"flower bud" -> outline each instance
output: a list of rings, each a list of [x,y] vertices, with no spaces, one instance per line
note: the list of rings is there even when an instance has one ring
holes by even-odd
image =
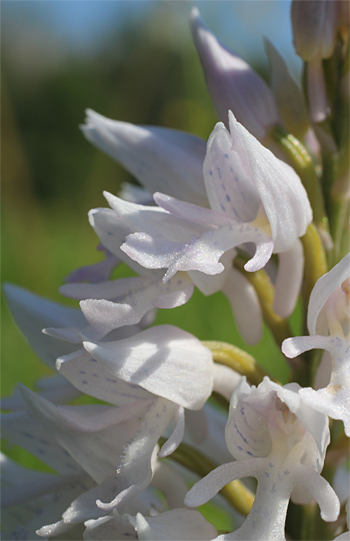
[[[277,108],[272,92],[263,79],[242,59],[219,42],[216,37],[212,34],[199,15],[199,11],[195,7],[192,11],[190,22],[194,40],[204,71],[208,88],[214,103],[218,116],[227,126],[229,109],[233,112],[239,122],[245,126],[247,130],[260,140],[264,138],[269,128],[278,123],[279,119]]]
[[[324,58],[328,58],[332,55],[335,45],[335,40],[339,22],[340,8],[341,3],[336,0],[293,0],[292,4],[291,13],[294,44],[297,53],[303,60],[308,62],[317,57]]]

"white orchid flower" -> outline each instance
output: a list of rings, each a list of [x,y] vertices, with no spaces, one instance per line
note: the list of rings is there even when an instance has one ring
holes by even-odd
[[[330,439],[327,417],[304,403],[300,394],[300,387],[296,384],[291,384],[281,387],[265,377],[260,386],[249,388],[244,377],[232,396],[226,432],[227,446],[237,461],[221,465],[200,481],[191,489],[184,502],[191,507],[201,505],[210,499],[224,486],[232,480],[252,476],[257,478],[258,486],[253,506],[243,525],[233,533],[222,535],[218,539],[235,539],[239,540],[254,539],[285,540],[284,528],[289,499],[297,487],[301,487],[320,504],[322,518],[327,521],[334,521],[338,516],[340,507],[338,498],[326,480],[319,475],[322,468],[326,449]]]
[[[350,284],[350,252],[334,267],[317,281],[310,296],[307,322],[310,336],[290,338],[284,341],[282,345],[282,352],[289,357],[294,357],[306,351],[313,349],[324,349],[329,352],[332,366],[330,380],[327,386],[316,391],[311,388],[306,388],[301,391],[303,399],[313,407],[335,419],[341,419],[344,423],[345,433],[350,437],[350,343],[349,322],[350,310],[349,306]]]
[[[231,133],[219,122],[209,140],[203,171],[209,201],[212,209],[206,209],[160,194],[155,194],[155,201],[162,208],[151,208],[124,202],[109,194],[105,195],[114,211],[135,233],[129,235],[121,248],[133,260],[149,269],[167,268],[164,281],[171,278],[179,271],[188,271],[195,283],[201,280],[202,273],[209,275],[217,288],[223,285],[226,278],[214,277],[226,269],[227,274],[234,254],[227,258],[225,265],[219,261],[222,256],[234,248],[249,242],[256,244],[256,254],[244,267],[249,271],[256,271],[265,265],[273,252],[280,254],[281,263],[285,257],[290,262],[283,267],[288,270],[286,280],[281,280],[284,292],[289,290],[293,301],[287,301],[286,306],[294,305],[296,294],[300,287],[303,265],[298,238],[304,234],[312,216],[308,198],[299,178],[291,167],[278,159],[238,123],[231,112],[229,116]],[[111,228],[109,237],[113,237],[115,231]],[[291,285],[286,287],[286,281]]]

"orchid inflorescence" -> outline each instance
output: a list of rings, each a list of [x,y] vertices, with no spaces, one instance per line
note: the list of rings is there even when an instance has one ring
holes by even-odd
[[[58,474],[32,471],[2,455],[3,539],[170,540],[234,539],[238,540],[349,539],[347,528],[350,488],[348,467],[350,427],[350,256],[348,252],[349,140],[347,125],[349,110],[349,3],[341,0],[293,0],[291,14],[295,49],[304,61],[305,93],[294,80],[284,59],[270,41],[264,42],[272,73],[270,87],[244,60],[220,43],[193,8],[189,23],[219,121],[206,142],[193,135],[159,127],[138,126],[105,118],[89,109],[82,130],[87,139],[122,164],[143,187],[125,186],[120,197],[105,192],[109,208],[92,209],[88,216],[105,256],[104,262],[74,270],[60,290],[63,295],[80,301],[80,309],[67,308],[7,283],[4,291],[14,319],[36,353],[56,374],[38,382],[38,393],[19,385],[13,395],[2,399],[2,437],[34,454]],[[290,364],[290,383],[283,385],[267,374],[248,353],[231,344],[201,340],[172,325],[152,326],[156,309],[170,309],[188,303],[196,286],[206,297],[221,290],[230,303],[239,332],[248,344],[260,342],[264,321]],[[210,500],[235,524],[233,532],[214,527],[207,512],[194,509]],[[305,311],[305,336],[291,336],[288,320],[300,297]],[[110,279],[113,270],[123,261],[135,272],[131,278]],[[96,399],[90,405],[68,405],[82,393]]]

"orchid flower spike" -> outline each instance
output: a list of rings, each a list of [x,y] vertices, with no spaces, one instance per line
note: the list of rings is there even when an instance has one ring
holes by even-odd
[[[204,71],[208,88],[214,103],[219,119],[226,124],[228,111],[232,110],[238,121],[242,124],[259,140],[263,140],[272,126],[280,122],[277,108],[272,91],[261,77],[241,58],[222,44],[209,29],[202,19],[197,8],[193,8],[190,19],[192,34]]]
[[[190,490],[185,499],[185,504],[191,507],[201,505],[210,499],[229,482],[233,480],[252,476],[257,478],[258,486],[253,506],[247,518],[241,527],[232,533],[221,535],[216,539],[227,540],[260,540],[285,541],[285,520],[290,497],[297,503],[301,502],[300,492],[295,490],[300,486],[303,490],[305,503],[305,493],[314,498],[320,506],[322,518],[327,521],[335,521],[339,513],[340,507],[338,498],[328,482],[320,475],[323,465],[326,448],[330,440],[327,416],[311,408],[301,399],[300,388],[295,382],[282,387],[265,378],[258,387],[249,388],[244,377],[232,396],[226,430],[226,444],[237,461],[221,465],[201,480]]]
[[[324,349],[330,353],[332,367],[330,381],[326,387],[316,391],[311,388],[306,388],[301,391],[302,398],[313,407],[335,419],[343,420],[346,435],[350,437],[350,337],[349,324],[350,310],[349,306],[350,294],[350,252],[334,267],[317,281],[310,296],[307,319],[310,336],[289,338],[282,343],[282,351],[288,357],[294,357],[306,351],[313,349]]]

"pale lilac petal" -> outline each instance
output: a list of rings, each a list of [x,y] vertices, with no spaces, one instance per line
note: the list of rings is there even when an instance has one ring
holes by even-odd
[[[236,372],[227,366],[214,363],[214,380],[213,391],[217,392],[230,401],[233,392],[236,388],[241,379],[241,375]]]
[[[127,263],[133,271],[141,275],[146,275],[151,273],[125,256],[125,253],[120,248],[127,235],[134,231],[127,225],[123,219],[118,216],[113,210],[105,208],[91,209],[88,214],[90,224],[100,239],[103,245],[107,247],[117,258]]]
[[[234,133],[230,134],[222,123],[218,123],[209,137],[206,156],[204,161],[203,172],[209,201],[212,209],[219,213],[223,213],[234,220],[247,222],[252,221],[256,218],[260,203],[260,198],[252,177],[246,152],[240,137],[235,137]]]
[[[280,116],[285,127],[290,132],[300,140],[303,138],[310,126],[310,122],[307,110],[305,99],[299,86],[295,81],[283,56],[274,46],[269,39],[264,38],[264,43],[265,49],[270,65],[270,80],[273,93],[277,103]]]
[[[84,346],[93,358],[106,364],[113,375],[129,383],[137,384],[149,391],[190,409],[200,409],[211,394],[213,382],[213,364],[211,352],[206,348],[193,336],[175,327],[164,325],[149,329],[132,338],[108,343],[97,343],[85,342]]]
[[[316,0],[305,2],[294,1],[292,4],[291,15],[294,43],[297,54],[301,56],[304,60],[308,62],[317,55],[323,58],[328,58],[332,53],[334,48],[338,22],[340,3],[335,1],[329,2],[320,2]]]
[[[70,275],[64,279],[68,283],[75,283],[87,281],[87,282],[96,283],[103,282],[109,278],[114,268],[119,264],[120,260],[115,256],[107,250],[103,250],[105,251],[105,259],[97,263],[90,265],[81,267],[74,271],[69,274]]]
[[[27,540],[40,539],[37,536],[40,527],[44,524],[50,524],[58,519],[70,503],[73,500],[84,491],[89,489],[92,481],[80,479],[72,482],[65,487],[46,494],[45,496],[29,500],[22,504],[2,510],[2,539],[29,539]],[[71,530],[75,525],[63,524],[63,520],[58,523],[54,524],[52,528],[48,527],[45,537],[53,536]],[[77,539],[79,533],[72,530],[68,535],[64,535],[63,539]]]
[[[139,541],[181,541],[196,540],[201,541],[214,539],[217,535],[217,532],[213,525],[206,520],[200,512],[194,510],[180,509],[174,509],[160,514],[153,517],[145,517],[139,512],[136,517],[136,527]]]
[[[49,431],[35,418],[30,413],[22,410],[21,412],[8,414],[1,414],[2,436],[10,442],[21,447],[41,460],[46,464],[62,475],[81,475],[83,470],[62,446],[58,444]]]
[[[107,201],[116,214],[119,220],[126,224],[131,232],[145,232],[150,235],[162,238],[166,235],[171,240],[187,239],[192,233],[187,230],[190,228],[197,233],[203,232],[203,226],[198,225],[193,221],[192,216],[185,219],[180,219],[162,208],[158,207],[153,207],[140,205],[124,201],[108,192],[103,192]],[[198,208],[198,212],[202,212],[203,208],[194,204],[194,208]]]
[[[64,378],[58,375],[55,376],[42,378],[36,382],[36,387],[37,385],[39,395],[55,403],[65,403],[70,401],[80,395],[80,392],[68,381]],[[26,409],[26,406],[19,387],[17,385],[12,396],[1,398],[0,403],[1,409],[15,411]]]
[[[185,411],[183,407],[179,406],[175,411],[173,420],[175,425],[174,429],[172,433],[166,442],[162,447],[158,454],[159,458],[164,458],[168,456],[174,452],[177,448],[183,439],[185,427]]]
[[[275,285],[275,289],[274,310],[280,317],[285,318],[289,317],[294,310],[300,291],[303,278],[304,264],[304,256],[303,247],[301,242],[298,238],[293,247],[288,251],[279,254],[279,259],[277,277]]]
[[[275,253],[287,251],[293,247],[297,238],[305,234],[306,229],[312,218],[312,210],[305,190],[299,177],[291,167],[274,156],[268,149],[263,146],[240,124],[236,120],[230,111],[229,117],[231,137],[241,137],[244,143],[248,157],[251,170],[251,174],[263,205],[271,227]]]
[[[128,201],[139,204],[148,205],[153,204],[153,198],[152,193],[144,188],[128,182],[123,182],[118,193],[119,197]]]
[[[255,344],[261,340],[263,324],[262,314],[259,300],[255,289],[242,273],[231,267],[222,290],[222,291],[228,299],[230,303],[238,330],[246,342],[250,345]]]
[[[9,284],[5,284],[4,289],[5,296],[16,323],[34,351],[50,368],[54,369],[56,359],[60,355],[66,355],[77,349],[69,344],[64,343],[42,333],[43,327],[60,327],[73,326],[84,327],[86,324],[86,320],[79,309],[69,308],[36,295],[20,287]]]
[[[227,214],[222,214],[222,208],[221,212],[214,209],[204,208],[172,197],[158,192],[154,194],[154,200],[158,206],[175,216],[209,228],[226,225],[232,222],[232,220],[228,213]],[[232,218],[236,221],[237,221],[237,218]]]
[[[162,280],[162,271],[151,277],[134,277],[105,282],[100,284],[79,284],[76,288],[63,286],[60,291],[80,299],[88,299],[81,302],[80,306],[87,321],[98,332],[101,337],[106,335],[112,330],[121,326],[137,324],[149,310],[156,306],[160,308],[172,308],[186,303],[192,295],[194,286],[189,276],[183,273],[179,274],[173,279],[164,284]]]
[[[33,413],[57,442],[72,456],[98,484],[114,473],[118,467],[126,444],[134,435],[140,426],[140,422],[137,417],[144,415],[148,407],[138,401],[119,408],[108,406],[55,406],[51,403],[39,397],[28,389],[23,389],[24,396],[30,408]]]
[[[119,406],[130,403],[136,400],[147,401],[155,397],[148,392],[137,385],[129,384],[115,376],[105,363],[96,361],[84,350],[79,350],[68,356],[57,358],[57,370],[75,386],[79,390],[94,397]]]
[[[177,197],[183,197],[187,200],[197,204],[207,206],[207,200],[203,183],[202,167],[206,146],[205,141],[193,135],[179,131],[150,126],[138,126],[124,122],[111,120],[91,110],[87,110],[87,116],[86,125],[82,126],[83,133],[93,143],[120,163],[138,179],[151,193],[161,191]]]
[[[197,9],[193,8],[191,15],[191,25],[194,41],[202,63],[208,87],[219,117],[225,123],[227,119],[227,113],[229,109],[233,110],[239,121],[243,123],[252,134],[261,139],[266,135],[267,129],[278,122],[278,115],[271,90],[260,76],[243,60],[219,42],[215,36],[211,33],[201,18]]]
[[[307,322],[309,331],[311,335],[316,334],[317,324],[317,320],[323,306],[330,295],[344,281],[350,276],[350,253],[348,253],[339,263],[317,281],[311,293],[309,303]]]

